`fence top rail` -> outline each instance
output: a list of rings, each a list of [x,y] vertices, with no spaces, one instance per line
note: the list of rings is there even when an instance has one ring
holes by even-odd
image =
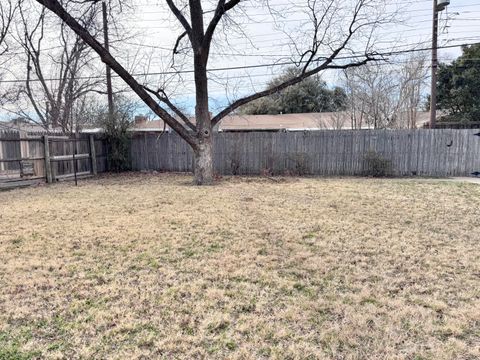
[[[414,129],[313,129],[287,130],[283,129],[261,130],[257,129],[253,130],[246,129],[236,130],[226,130],[214,132],[215,135],[224,135],[231,134],[234,136],[238,136],[238,134],[299,134],[304,133],[309,134],[328,133],[326,134],[343,133],[360,133],[364,134],[369,133],[426,133],[433,132],[442,133],[453,132],[464,133],[478,131],[480,129],[463,129],[443,128],[431,129],[418,128]],[[153,131],[143,132],[132,131],[132,137],[139,137],[143,138],[146,136],[152,135],[164,137],[179,136],[175,131],[168,132],[164,132],[161,130],[151,130]]]
[[[36,137],[32,138],[31,137],[27,138],[2,138],[0,135],[0,141],[3,142],[41,142],[44,140],[40,137]]]

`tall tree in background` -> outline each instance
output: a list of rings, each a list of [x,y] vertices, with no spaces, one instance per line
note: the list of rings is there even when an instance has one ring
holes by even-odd
[[[441,64],[439,68],[437,87],[437,93],[438,108],[446,112],[446,115],[440,121],[452,121],[459,122],[480,121],[480,44],[463,47],[461,56],[450,64]]]
[[[7,40],[7,35],[9,34],[9,30],[11,26],[16,12],[20,4],[19,0],[2,0],[0,3],[0,79],[2,79],[2,69],[10,55],[9,52],[10,48],[9,43]],[[0,106],[5,100],[8,93],[5,88],[0,88]]]
[[[347,104],[351,122],[351,128],[360,129],[364,127],[376,128],[417,128],[417,114],[422,98],[422,92],[425,87],[428,69],[426,54],[421,53],[408,58],[399,64],[379,63],[372,63],[358,69],[349,69],[344,72],[344,81],[348,99]]]
[[[345,71],[345,83],[349,100],[349,111],[351,115],[352,128],[361,128],[366,126],[375,128],[382,128],[389,127],[394,111],[394,107],[392,94],[394,93],[397,85],[394,80],[394,74],[392,70],[380,65],[370,64],[366,66],[358,69],[352,69]]]
[[[179,44],[189,42],[186,46],[191,54],[195,88],[195,123],[190,122],[187,116],[169,99],[167,89],[161,88],[153,88],[138,81],[88,30],[79,20],[80,8],[86,6],[84,1],[35,0],[40,4],[49,9],[65,22],[74,32],[100,56],[101,60],[109,66],[143,101],[154,113],[162,119],[192,147],[195,157],[194,166],[195,180],[196,184],[210,184],[213,180],[212,128],[231,112],[250,102],[279,92],[327,69],[344,69],[361,66],[376,60],[373,33],[380,25],[392,21],[394,15],[386,10],[386,0],[354,0],[350,1],[332,0],[323,1],[305,0],[309,23],[302,24],[304,30],[302,43],[295,44],[297,51],[296,62],[300,70],[297,74],[271,88],[232,101],[229,105],[212,117],[210,115],[208,66],[212,41],[226,35],[229,31],[216,31],[231,27],[237,17],[245,16],[247,9],[241,6],[248,3],[259,6],[269,1],[227,0],[208,1],[194,0],[183,1],[165,0],[166,4],[181,26],[182,31],[172,51],[174,55],[178,53]],[[349,58],[344,55],[352,54],[353,48],[357,50],[357,56]],[[64,5],[77,6],[77,11],[71,8],[67,11]],[[362,51],[363,56],[358,57],[358,51]]]
[[[7,41],[7,36],[10,26],[11,25],[16,11],[19,5],[18,1],[14,0],[2,0],[0,3],[0,56],[5,55],[9,49]]]
[[[62,22],[58,22],[57,18],[49,19],[46,8],[42,8],[38,15],[21,7],[20,12],[21,21],[18,30],[18,41],[26,56],[25,83],[19,86],[17,90],[17,95],[13,100],[16,104],[16,108],[13,112],[29,121],[40,125],[46,129],[59,128],[64,132],[73,132],[78,125],[77,114],[81,113],[85,104],[84,100],[90,92],[97,91],[103,82],[102,78],[90,78],[84,75],[95,75],[95,69],[89,65],[93,57],[91,49],[78,35],[73,32]],[[82,18],[83,26],[94,33],[96,13],[92,7],[89,12]],[[52,41],[47,38],[45,33],[46,27],[58,29],[58,40]],[[51,47],[46,47],[44,43],[48,43]],[[21,108],[23,102],[25,109]]]
[[[398,97],[396,109],[396,113],[394,127],[399,128],[417,128],[418,112],[421,108],[423,96],[428,77],[430,59],[428,53],[418,53],[405,60],[404,65],[403,63],[398,74]]]
[[[284,90],[254,101],[241,108],[241,113],[254,115],[263,114],[278,114],[301,113],[324,112],[332,112],[345,110],[347,97],[345,91],[341,88],[337,87],[332,90],[328,89],[326,82],[322,80],[319,75],[315,75],[297,84],[290,87]],[[300,75],[301,70],[297,68],[289,68],[282,75],[275,78],[268,83],[267,90],[275,87],[289,79]]]

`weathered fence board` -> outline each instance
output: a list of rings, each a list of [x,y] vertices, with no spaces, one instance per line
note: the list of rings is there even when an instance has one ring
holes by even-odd
[[[423,130],[353,130],[298,132],[261,132],[217,133],[214,137],[214,161],[215,171],[220,174],[255,174],[270,173],[274,174],[295,173],[318,175],[360,175],[366,172],[366,156],[370,151],[390,162],[393,174],[397,176],[465,176],[480,170],[480,137],[474,135],[478,130],[457,130],[453,129]],[[191,171],[193,167],[193,153],[188,144],[175,134],[142,133],[133,135],[131,146],[132,165],[134,170]]]

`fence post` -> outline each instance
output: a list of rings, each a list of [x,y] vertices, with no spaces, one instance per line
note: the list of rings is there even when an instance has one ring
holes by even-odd
[[[3,132],[0,131],[0,160],[3,160],[3,147],[2,136]],[[5,162],[0,161],[0,171],[1,171],[5,170],[4,163]]]
[[[44,135],[43,139],[44,145],[45,170],[47,183],[51,183],[53,182],[51,165],[49,147],[49,142],[48,135]]]
[[[90,148],[90,152],[91,168],[93,175],[97,175],[97,162],[96,155],[95,142],[94,135],[92,134],[90,134],[89,139]]]

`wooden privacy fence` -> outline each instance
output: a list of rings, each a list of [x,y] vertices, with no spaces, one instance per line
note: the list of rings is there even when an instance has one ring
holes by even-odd
[[[480,171],[480,137],[479,130],[455,130],[451,129],[427,130],[333,130],[302,132],[232,132],[218,133],[214,135],[214,163],[215,171],[220,174],[260,174],[264,173],[279,174],[289,173],[317,175],[361,175],[366,173],[368,166],[367,156],[375,156],[387,162],[394,176],[467,176],[476,171]],[[188,144],[176,134],[142,133],[134,133],[131,148],[132,166],[134,170],[189,171],[193,170],[193,154]]]
[[[4,187],[19,185],[37,180],[51,182],[72,177],[76,174],[80,177],[106,171],[105,143],[91,135],[81,134],[77,139],[68,136],[52,135],[29,135],[13,131],[0,131],[0,185]]]

